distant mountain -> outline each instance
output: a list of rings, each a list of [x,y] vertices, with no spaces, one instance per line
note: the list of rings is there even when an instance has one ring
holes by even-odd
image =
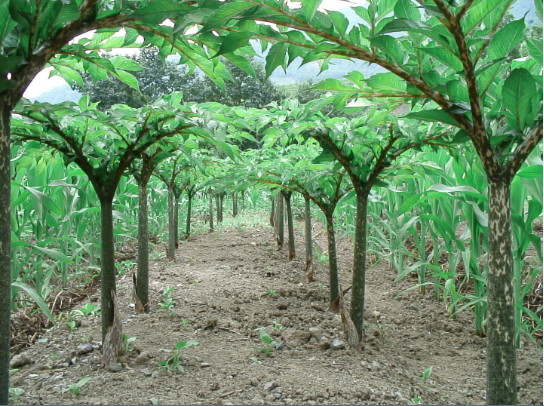
[[[68,84],[64,84],[51,89],[46,91],[42,93],[35,97],[29,98],[29,100],[34,101],[45,102],[53,104],[61,103],[65,101],[78,102],[81,96],[81,93],[74,91]]]

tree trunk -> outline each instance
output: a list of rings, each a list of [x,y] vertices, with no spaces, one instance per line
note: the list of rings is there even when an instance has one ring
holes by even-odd
[[[221,216],[220,199],[220,193],[219,193],[215,195],[215,199],[217,218],[217,222],[218,224],[222,222]]]
[[[209,197],[209,219],[210,231],[211,233],[214,229],[214,222],[213,203],[213,199],[214,197],[213,192],[210,188],[209,192],[210,196]]]
[[[168,237],[169,235],[168,241],[167,256],[170,261],[175,261],[175,236],[176,238],[175,227],[176,223],[175,219],[174,198],[174,194],[173,190],[169,186],[168,191]]]
[[[188,194],[187,219],[186,217],[186,239],[188,239],[190,235],[191,229],[191,221],[192,203],[194,192],[189,191]]]
[[[243,212],[245,209],[245,192],[243,189],[241,192],[241,211]]]
[[[179,197],[180,196],[175,193],[174,194],[174,233],[175,249],[179,249]]]
[[[275,216],[276,218],[275,209],[275,198],[273,198],[271,204],[270,220],[270,224],[275,230]]]
[[[357,198],[356,228],[355,235],[353,268],[352,297],[350,313],[351,318],[359,335],[360,340],[363,336],[363,321],[365,296],[366,262],[366,247],[367,221],[366,217],[367,213],[368,193],[356,188]]]
[[[232,197],[233,199],[233,217],[236,217],[238,213],[237,198],[237,194],[238,193],[234,192]]]
[[[277,235],[277,243],[279,249],[283,248],[284,242],[284,208],[283,199],[281,193],[276,194],[276,217],[275,224]]]
[[[143,176],[139,183],[139,211],[138,216],[139,220],[138,225],[138,253],[137,276],[137,282],[136,293],[140,301],[144,308],[145,312],[149,311],[148,302],[149,261],[149,238],[148,215],[147,186],[149,176],[146,180]]]
[[[517,405],[517,366],[515,339],[515,305],[512,242],[510,180],[489,180],[488,188],[489,196],[489,238],[488,242],[489,250],[488,297],[487,352],[487,403],[495,405]]]
[[[292,211],[291,204],[292,191],[282,191],[282,194],[285,200],[287,220],[288,226],[288,238],[289,254],[288,258],[291,262],[296,257],[295,249],[295,245],[294,228]]]
[[[10,153],[10,124],[11,108],[0,100],[0,215],[0,223],[2,227],[0,234],[0,405],[7,405],[9,396],[8,390],[9,386],[10,332],[11,284],[11,205],[10,198],[11,194]]]
[[[113,209],[112,199],[104,198],[101,202],[101,301],[102,333],[102,341],[104,344],[108,328],[114,324],[114,305],[111,292],[116,292],[116,282],[115,278],[116,274],[113,223],[112,209]]]
[[[305,273],[307,282],[311,282],[314,280],[313,269],[313,256],[312,233],[311,217],[310,204],[310,199],[305,196],[305,244],[306,258]]]
[[[220,221],[223,222],[223,206],[225,194],[226,193],[222,192],[219,195],[219,207],[217,216],[219,222],[219,217],[220,219]]]
[[[330,305],[339,297],[339,282],[338,275],[337,256],[335,234],[333,215],[331,211],[330,213],[325,213],[326,218],[327,234],[329,265],[330,296]]]

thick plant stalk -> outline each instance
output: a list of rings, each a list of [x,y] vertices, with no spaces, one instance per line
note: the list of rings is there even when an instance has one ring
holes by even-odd
[[[313,268],[313,256],[312,233],[311,217],[310,204],[310,200],[308,196],[304,196],[305,204],[305,244],[306,258],[305,273],[306,279],[308,283],[314,281]]]
[[[283,191],[281,192],[285,201],[287,219],[288,227],[288,239],[289,253],[288,260],[293,261],[296,255],[295,249],[295,245],[294,228],[292,210],[291,203],[292,191]]]
[[[175,219],[174,200],[174,195],[173,191],[169,186],[168,191],[168,233],[169,237],[168,239],[167,256],[170,261],[175,261],[175,227],[176,223]]]
[[[238,209],[237,194],[235,191],[233,194],[233,217],[236,217],[238,214]]]
[[[276,217],[275,210],[275,198],[272,198],[271,203],[271,208],[270,217],[269,221],[272,228],[273,227],[275,230],[275,221]]]
[[[11,288],[11,225],[10,189],[11,185],[10,162],[10,122],[11,108],[0,100],[0,216],[0,223],[2,226],[2,231],[0,234],[0,404],[7,405],[8,403],[10,344],[10,310]]]
[[[186,227],[186,239],[188,239],[190,235],[191,231],[191,222],[192,206],[192,202],[194,195],[194,191],[190,189],[188,189],[188,204],[187,208]]]
[[[325,213],[326,217],[327,235],[329,263],[330,303],[332,305],[339,297],[340,290],[339,285],[336,244],[335,235],[333,215],[332,212]]]
[[[148,304],[149,265],[149,231],[148,212],[147,189],[147,184],[149,177],[145,178],[145,176],[139,180],[139,204],[138,215],[139,219],[138,226],[138,249],[137,272],[137,279],[136,294],[146,313],[149,309]]]
[[[510,188],[510,180],[497,179],[489,181],[488,189],[489,193],[489,262],[488,287],[487,363],[487,404],[517,404],[517,393],[515,332],[515,309],[512,240]]]
[[[210,189],[209,192],[210,196],[209,197],[209,219],[210,231],[211,233],[214,229],[214,220],[213,203],[213,199],[214,197],[212,189]]]
[[[353,272],[352,293],[352,299],[350,312],[351,318],[359,335],[360,340],[363,336],[363,323],[365,295],[366,269],[366,245],[367,223],[366,219],[368,199],[368,193],[356,187],[357,201],[357,207],[354,250]]]
[[[112,291],[116,293],[116,285],[115,276],[116,274],[114,248],[113,218],[112,211],[113,207],[112,198],[104,197],[101,201],[101,303],[102,341],[104,344],[108,330],[114,323],[114,304],[112,298]]]
[[[275,225],[277,236],[277,243],[279,249],[283,248],[284,242],[284,208],[283,199],[281,193],[276,194],[276,214]]]
[[[178,194],[174,192],[174,233],[175,249],[179,249],[179,194]]]
[[[219,193],[215,195],[215,201],[217,217],[217,222],[218,224],[222,222],[221,216],[220,199],[220,195]]]

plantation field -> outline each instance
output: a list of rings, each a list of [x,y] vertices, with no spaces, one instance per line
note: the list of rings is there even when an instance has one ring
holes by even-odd
[[[315,264],[315,281],[307,284],[304,277],[304,256],[299,254],[294,261],[287,261],[287,247],[279,251],[266,215],[238,215],[234,228],[220,227],[213,233],[196,233],[178,246],[176,264],[163,259],[151,261],[149,285],[150,310],[148,314],[134,314],[131,272],[126,272],[117,281],[119,314],[129,351],[122,358],[122,369],[115,372],[116,364],[104,368],[100,348],[101,334],[99,317],[92,314],[75,318],[77,324],[70,327],[63,323],[36,337],[34,344],[13,358],[21,364],[11,378],[11,386],[25,391],[17,400],[22,404],[412,404],[485,404],[485,375],[486,341],[475,334],[473,316],[469,311],[460,312],[456,319],[450,319],[446,303],[436,301],[431,288],[423,295],[415,288],[399,296],[402,291],[418,284],[416,277],[394,282],[399,273],[383,260],[368,270],[366,288],[365,333],[362,353],[354,354],[333,340],[344,340],[340,316],[329,310],[328,269],[325,262]],[[542,404],[542,352],[523,335],[518,357],[519,403],[524,404]],[[339,281],[344,289],[351,284],[352,246],[348,238],[338,240]],[[73,310],[84,308],[90,313],[99,306],[100,292],[91,289],[73,305]],[[181,349],[179,358],[180,372],[174,359],[167,365],[159,365],[175,354],[160,349],[174,350],[176,342],[197,340],[200,344]],[[328,244],[317,220],[314,224],[315,244],[322,249]],[[118,259],[130,259],[137,250],[129,242],[119,250]],[[302,224],[295,224],[296,241],[303,241]],[[85,378],[91,378],[79,388],[72,386]],[[268,336],[278,344],[266,343]]]

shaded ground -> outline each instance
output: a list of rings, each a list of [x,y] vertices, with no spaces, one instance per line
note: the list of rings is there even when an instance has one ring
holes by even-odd
[[[444,304],[435,302],[430,293],[422,297],[415,289],[396,299],[398,293],[411,286],[409,281],[394,283],[396,272],[383,262],[367,273],[366,326],[365,346],[362,354],[354,355],[342,348],[330,348],[335,339],[342,340],[340,317],[328,311],[328,277],[325,266],[317,266],[316,282],[306,284],[303,280],[303,260],[287,261],[287,250],[278,251],[271,230],[263,226],[196,235],[181,244],[177,253],[177,263],[152,262],[150,278],[151,313],[136,315],[131,304],[132,283],[128,273],[119,282],[118,296],[124,335],[137,338],[130,345],[131,350],[123,359],[123,369],[116,373],[103,368],[99,349],[100,327],[99,317],[82,318],[81,326],[72,332],[62,324],[48,331],[30,348],[16,357],[23,364],[12,377],[12,386],[25,391],[17,401],[24,404],[412,404],[419,398],[423,404],[485,404],[485,340],[475,336],[471,313],[463,313],[455,320],[449,319]],[[524,404],[542,404],[542,353],[525,339],[519,357],[519,403]],[[159,349],[173,349],[177,341],[198,340],[200,344],[183,350],[180,358],[185,371],[163,371],[158,364],[172,355]],[[350,285],[351,249],[345,241],[339,245],[341,280],[344,288]],[[264,329],[283,349],[273,348],[269,357],[254,347],[262,347],[258,329]],[[171,296],[176,299],[172,317],[160,310],[161,292],[174,286]],[[76,397],[67,388],[85,377],[91,377]],[[432,365],[432,373],[426,383],[419,377]],[[100,299],[97,294],[77,306]]]

